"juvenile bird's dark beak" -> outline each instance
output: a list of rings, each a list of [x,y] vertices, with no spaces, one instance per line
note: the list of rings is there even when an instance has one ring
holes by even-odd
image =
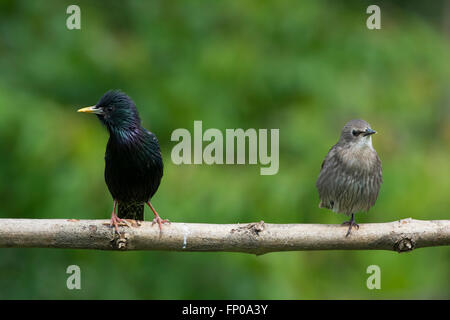
[[[101,115],[103,114],[103,110],[101,108],[97,108],[94,104],[94,106],[87,107],[77,110],[77,112],[92,113]]]
[[[364,132],[363,136],[368,136],[376,133],[376,131],[369,128],[367,128]]]

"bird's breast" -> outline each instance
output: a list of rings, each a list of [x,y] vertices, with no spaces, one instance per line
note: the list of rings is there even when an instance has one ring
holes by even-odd
[[[344,149],[339,152],[339,155],[341,159],[342,164],[346,167],[353,170],[364,171],[371,171],[377,164],[378,160],[378,156],[376,152],[373,148],[366,147],[358,148],[354,148]]]
[[[105,162],[106,168],[113,171],[117,171],[131,175],[144,175],[159,165],[158,159],[150,152],[139,146],[127,145],[122,146],[116,146],[107,148],[105,155]]]
[[[105,157],[105,181],[113,197],[117,199],[145,201],[154,194],[159,185],[162,175],[163,167],[162,160],[160,156],[159,149],[153,150],[143,143],[138,142],[120,143],[111,139],[107,146]]]

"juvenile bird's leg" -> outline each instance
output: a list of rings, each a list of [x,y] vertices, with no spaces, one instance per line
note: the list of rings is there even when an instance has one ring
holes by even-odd
[[[149,200],[147,203],[147,204],[153,212],[155,216],[155,217],[152,222],[152,225],[156,223],[158,223],[160,229],[162,232],[162,224],[165,223],[169,223],[171,222],[167,219],[161,219],[161,218],[151,204]]]
[[[117,201],[118,200],[114,200],[114,204],[111,218],[110,225],[110,226],[114,226],[117,233],[120,237],[120,233],[118,227],[119,224],[124,224],[130,227],[130,224],[125,220],[118,217],[116,213]]]
[[[354,228],[359,229],[359,225],[355,223],[354,216],[354,214],[352,214],[350,221],[345,221],[347,222],[342,223],[342,225],[349,225],[349,228],[347,233],[346,236],[347,238],[350,235],[352,227],[356,227]]]

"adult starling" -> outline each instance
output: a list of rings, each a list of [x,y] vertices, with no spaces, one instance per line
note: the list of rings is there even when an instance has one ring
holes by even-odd
[[[365,120],[351,120],[343,127],[339,141],[332,147],[323,161],[321,169],[316,185],[319,193],[320,201],[319,207],[330,209],[337,213],[344,213],[351,216],[351,220],[343,224],[349,226],[346,236],[350,234],[352,227],[360,228],[355,222],[354,213],[361,211],[368,211],[376,202],[382,180],[382,171],[381,162],[375,150],[372,145],[372,134],[376,133]]]
[[[150,207],[154,214],[153,224],[158,223],[161,231],[162,225],[169,220],[162,220],[149,201],[157,190],[163,175],[163,163],[158,141],[155,135],[141,126],[141,121],[134,102],[123,92],[116,90],[107,91],[95,106],[79,109],[78,112],[94,113],[106,127],[110,136],[107,144],[105,156],[105,180],[114,202],[110,225],[119,233],[118,228],[119,223],[129,224],[122,219],[144,220],[144,203]]]

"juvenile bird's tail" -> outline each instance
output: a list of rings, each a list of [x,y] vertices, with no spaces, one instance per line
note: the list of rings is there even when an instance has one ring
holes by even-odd
[[[143,221],[144,219],[144,203],[134,203],[136,202],[129,203],[125,203],[119,202],[118,205],[118,212],[117,214],[119,218],[126,219],[130,219]]]

